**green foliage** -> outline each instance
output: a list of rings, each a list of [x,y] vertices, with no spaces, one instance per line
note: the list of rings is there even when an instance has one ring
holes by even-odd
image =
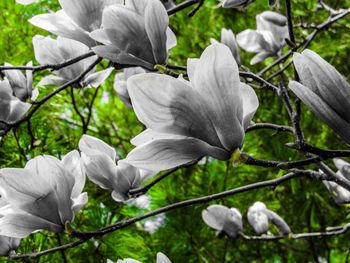
[[[201,218],[201,211],[208,205],[197,205],[176,210],[166,214],[165,226],[150,234],[143,230],[143,222],[90,241],[77,248],[45,256],[32,262],[63,262],[64,257],[69,262],[105,262],[108,257],[113,260],[130,257],[146,262],[154,262],[156,253],[161,250],[174,262],[222,262],[225,254],[227,262],[316,262],[318,257],[337,262],[345,262],[349,255],[348,237],[344,236],[320,239],[297,240],[283,240],[275,242],[267,242],[217,239],[214,232],[205,225]],[[322,183],[303,178],[290,181],[274,189],[268,188],[240,194],[215,202],[238,208],[244,214],[252,203],[259,200],[284,217],[295,233],[325,230],[326,226],[340,225],[348,222],[348,208],[336,205]],[[73,108],[69,89],[59,94],[37,112],[32,119],[31,126],[36,140],[32,148],[28,127],[25,123],[12,132],[1,142],[0,155],[0,167],[24,167],[26,159],[42,154],[49,154],[59,157],[76,148],[82,132],[80,118]],[[149,193],[152,198],[152,209],[180,201],[226,190],[283,175],[284,171],[242,165],[234,167],[229,163],[209,159],[193,168],[182,169],[155,186]],[[198,57],[213,38],[219,39],[221,27],[231,28],[236,34],[247,28],[255,28],[255,15],[268,9],[267,1],[259,0],[244,11],[218,8],[216,0],[208,0],[193,18],[187,17],[188,8],[172,17],[170,23],[178,38],[178,46],[172,50],[169,63],[176,65],[185,65],[188,57]],[[88,133],[101,139],[114,146],[122,158],[133,148],[129,141],[143,129],[132,111],[124,106],[118,98],[113,88],[113,78],[109,78],[97,92]],[[58,9],[57,1],[41,1],[37,4],[26,6],[15,4],[13,0],[0,1],[1,16],[0,61],[22,66],[34,58],[31,42],[32,35],[48,33],[34,27],[26,21],[34,15]],[[108,191],[103,190],[88,182],[85,188],[89,195],[89,203],[77,216],[73,227],[82,231],[94,230],[126,218],[147,212],[128,205],[122,205],[113,201]],[[326,31],[319,34],[310,47],[336,67],[344,76],[349,76],[350,20],[343,19]],[[246,134],[244,151],[256,157],[272,160],[295,160],[302,157],[284,146],[294,139],[288,134],[261,130]],[[307,140],[316,146],[337,149],[345,148],[338,136],[303,107],[302,126]],[[256,89],[261,105],[254,119],[255,122],[268,122],[288,125],[287,114],[278,98],[268,90]],[[72,240],[65,234],[58,236],[47,231],[29,237],[22,242],[19,253],[44,250]],[[317,0],[293,1],[294,22],[321,23],[330,15],[325,11],[313,12]],[[73,91],[80,111],[87,117],[88,111],[86,104],[91,102],[96,89]],[[296,28],[296,39],[301,42],[312,30]],[[345,1],[328,1],[333,8],[346,7],[349,3]],[[249,68],[253,72],[257,72],[273,61],[269,60]],[[248,65],[253,54],[240,51],[244,65]],[[41,97],[54,88],[40,88]],[[252,233],[244,217],[246,234]],[[102,100],[103,93],[108,95],[108,103]],[[272,81],[277,85],[282,79],[278,77]],[[284,1],[281,0],[281,12],[284,12]],[[35,76],[38,81],[46,72]],[[292,68],[286,73],[292,77]]]

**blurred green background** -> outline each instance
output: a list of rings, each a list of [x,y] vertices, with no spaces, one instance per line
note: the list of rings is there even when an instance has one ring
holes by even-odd
[[[134,258],[143,262],[154,262],[158,251],[165,253],[174,263],[185,262],[348,262],[350,253],[349,234],[337,237],[267,242],[217,239],[214,231],[206,226],[201,218],[201,211],[210,204],[194,206],[170,212],[165,215],[164,225],[151,234],[144,230],[144,221],[98,239],[94,239],[76,248],[25,262],[106,262],[107,258],[115,261],[119,258]],[[349,222],[348,208],[335,203],[321,182],[303,178],[290,181],[274,189],[268,188],[240,194],[215,202],[238,208],[244,216],[245,234],[253,234],[245,217],[248,207],[256,201],[264,201],[270,209],[277,212],[287,221],[294,233],[321,231],[327,226],[335,226]],[[76,148],[82,134],[81,121],[73,107],[70,94],[68,90],[57,96],[39,110],[32,119],[31,124],[36,139],[34,147],[30,147],[30,138],[26,123],[13,131],[1,142],[0,155],[0,167],[23,167],[27,159],[42,154],[49,154],[59,157]],[[230,163],[208,159],[200,165],[181,170],[164,180],[149,191],[151,198],[150,210],[183,200],[202,196],[260,181],[275,178],[286,173],[277,169],[268,169],[243,165],[234,168]],[[221,27],[229,28],[238,33],[248,28],[255,28],[255,15],[269,9],[267,0],[258,0],[245,11],[218,8],[216,0],[206,0],[204,5],[193,18],[186,17],[191,8],[182,11],[170,18],[170,26],[177,34],[178,44],[171,52],[169,64],[185,65],[187,57],[199,57],[212,38],[219,39]],[[31,41],[35,34],[48,35],[46,31],[39,30],[26,21],[34,15],[60,9],[57,0],[42,0],[35,4],[27,6],[15,4],[15,0],[1,0],[0,5],[0,63],[10,62],[14,65],[23,65],[34,58]],[[113,88],[113,75],[97,92],[88,133],[101,139],[114,146],[122,159],[132,147],[128,141],[143,129],[132,111],[122,104]],[[132,205],[122,205],[113,201],[109,193],[87,181],[86,190],[89,195],[89,202],[74,221],[74,227],[82,231],[95,230],[120,220],[144,213],[148,209],[139,209]],[[333,65],[348,78],[350,73],[350,21],[348,17],[341,20],[326,31],[317,36],[310,47]],[[243,150],[256,157],[272,160],[296,160],[304,157],[283,146],[294,139],[291,135],[264,130],[247,133]],[[303,106],[302,126],[308,141],[316,146],[337,149],[345,148],[340,138]],[[261,105],[253,120],[257,122],[268,122],[280,124],[289,124],[286,112],[278,98],[269,90],[256,89]],[[24,239],[18,253],[44,250],[72,240],[65,234],[57,235],[44,231]],[[293,0],[292,4],[295,23],[303,22],[320,24],[330,16],[326,11],[315,12],[317,0]],[[87,106],[94,97],[95,89],[74,90],[79,109],[86,117],[89,113]],[[248,63],[254,54],[241,51],[242,62],[256,73],[274,60],[270,59],[251,67]],[[328,4],[334,8],[349,8],[349,0],[329,1]],[[313,30],[295,28],[297,42],[301,41]],[[49,71],[34,75],[36,84]],[[40,88],[40,96],[47,94],[53,88]],[[273,9],[285,13],[284,1],[281,0],[281,7]],[[272,82],[277,85],[282,79],[276,77]],[[291,68],[286,74],[293,76]]]

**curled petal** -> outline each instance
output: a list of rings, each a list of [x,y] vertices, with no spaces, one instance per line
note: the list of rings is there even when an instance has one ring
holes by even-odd
[[[309,88],[295,81],[291,81],[289,84],[289,88],[314,112],[319,118],[330,126],[333,130],[339,134],[346,143],[350,144],[350,123],[345,120],[332,108],[320,97]]]
[[[326,103],[332,108],[344,119],[348,122],[350,122],[349,110],[350,108],[350,102],[348,98],[350,97],[350,86],[342,75],[332,66],[311,50],[304,50],[301,54],[295,53],[293,56],[293,61],[301,80],[302,84],[308,87]]]

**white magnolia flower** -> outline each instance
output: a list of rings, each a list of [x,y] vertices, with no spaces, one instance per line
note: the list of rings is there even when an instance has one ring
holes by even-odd
[[[328,190],[333,196],[334,201],[338,204],[345,204],[350,203],[350,191],[349,191],[341,186],[335,182],[329,181],[324,180],[323,182],[324,184]],[[333,160],[335,165],[338,169],[337,174],[345,179],[350,180],[350,163],[338,158],[337,158]]]
[[[164,254],[160,252],[158,252],[157,255],[157,259],[156,263],[171,263],[171,262],[168,257]],[[125,259],[122,260],[120,259],[116,262],[119,263],[140,263],[142,262],[129,258]],[[113,261],[109,260],[107,260],[107,263],[113,263]]]
[[[25,103],[19,100],[17,97],[13,96],[13,91],[11,86],[8,80],[6,79],[1,81],[0,82],[0,120],[3,121],[11,123],[11,122],[15,122],[21,119],[22,116],[28,111],[30,107],[30,103]],[[4,129],[4,124],[0,122],[0,130]]]
[[[124,161],[119,161],[117,166],[116,163],[116,157],[117,159],[116,151],[111,147],[100,139],[87,135],[83,135],[79,142],[79,148],[82,153],[82,158],[86,172],[86,174],[91,181],[104,189],[109,189],[113,190],[112,197],[116,202],[124,202],[129,199],[128,192],[132,189],[139,187],[141,182],[154,174],[153,172],[142,170],[132,166]]]
[[[0,170],[0,188],[1,196],[5,199],[8,204],[0,209],[0,231],[1,235],[18,238],[22,238],[34,232],[41,230],[49,230],[55,232],[60,232],[64,230],[65,224],[73,221],[75,215],[86,203],[88,199],[86,193],[81,193],[85,182],[83,173],[80,167],[80,157],[78,151],[73,151],[65,156],[61,161],[54,157],[50,156],[39,156],[29,161],[24,169],[14,168],[8,168]]]
[[[105,8],[103,12],[102,25],[102,29],[96,30],[90,34],[94,39],[105,45],[92,48],[99,56],[110,60],[119,64],[134,65],[141,66],[153,70],[155,64],[165,64],[168,57],[168,51],[176,45],[176,38],[174,34],[168,26],[169,19],[166,11],[160,0],[127,0],[124,5],[112,5]]]
[[[255,64],[263,61],[268,57],[275,57],[280,54],[282,49],[285,44],[285,39],[288,36],[287,21],[286,17],[278,13],[270,11],[266,11],[256,16],[257,29],[255,30],[248,29],[242,32],[237,35],[237,41],[241,48],[242,48],[249,52],[257,53],[257,55],[251,60],[251,64]]]
[[[224,8],[239,8],[243,7],[244,8],[256,1],[257,0],[220,0],[221,2],[221,6]]]
[[[25,75],[19,70],[6,70],[2,71],[4,72],[6,78],[9,82],[13,91],[14,95],[19,99],[24,102],[28,99],[31,98],[31,100],[35,100],[38,95],[38,91],[37,89],[33,90],[33,77],[32,72],[31,70],[27,70]],[[31,65],[32,67],[32,62],[28,62],[26,66],[30,67]],[[10,64],[5,62],[5,66],[13,66]]]
[[[81,42],[90,47],[96,46],[96,41],[90,37],[89,32],[101,28],[102,18],[102,13],[104,8],[109,5],[122,3],[125,0],[59,0],[62,9],[55,13],[41,14],[29,19],[29,22],[34,25],[59,36],[75,40]]]
[[[290,82],[289,87],[318,117],[332,128],[346,143],[350,144],[350,117],[349,113],[350,109],[350,86],[342,75],[331,65],[311,50],[306,50],[301,53],[294,53],[293,60],[296,69],[300,78],[300,83],[293,81]]]
[[[132,108],[131,101],[128,93],[127,86],[127,81],[131,76],[136,75],[142,73],[146,73],[146,71],[140,67],[134,67],[130,68],[126,68],[122,70],[124,72],[116,73],[114,83],[114,88],[118,95],[118,96],[124,104],[126,106],[130,108]]]
[[[55,40],[49,37],[45,37],[37,35],[33,37],[33,43],[36,60],[42,65],[53,64],[58,64],[87,53],[89,49],[87,46],[77,41],[65,38],[59,37]],[[51,75],[43,78],[38,84],[38,86],[53,85],[62,85],[76,78],[88,68],[97,58],[96,56],[92,56],[71,65],[63,68],[55,72],[55,75]],[[100,86],[112,72],[113,68],[109,68],[95,73],[95,68],[87,74],[85,76],[81,83],[83,87],[89,86],[96,87]]]
[[[187,67],[190,81],[154,73],[140,74],[128,79],[128,89],[137,118],[148,128],[131,141],[137,147],[129,153],[126,159],[130,164],[140,168],[159,171],[172,168],[198,159],[203,156],[208,155],[220,160],[228,160],[234,150],[242,146],[246,127],[248,126],[258,106],[258,99],[253,89],[249,86],[240,82],[238,67],[229,48],[222,44],[214,44],[205,49],[200,59],[189,59]]]
[[[232,30],[224,28],[222,28],[221,33],[221,38],[220,42],[223,44],[224,44],[229,47],[238,65],[239,67],[241,63],[240,58],[239,48],[234,34],[233,34]],[[215,39],[211,38],[211,43],[213,44],[219,42]]]
[[[276,226],[279,230],[281,234],[286,235],[290,234],[292,232],[287,224],[279,215],[272,211],[268,209],[267,208],[265,204],[261,202],[255,202],[248,210],[247,216],[249,224],[250,224],[256,234],[259,235],[266,234],[269,228],[269,222],[270,222]]]
[[[239,233],[244,231],[243,230],[242,214],[235,208],[229,208],[225,206],[221,205],[211,205],[206,209],[202,211],[202,217],[205,223],[209,226],[215,229],[219,232],[223,232],[232,238],[236,238]]]

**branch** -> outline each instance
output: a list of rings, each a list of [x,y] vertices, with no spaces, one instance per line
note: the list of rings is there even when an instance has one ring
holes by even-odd
[[[290,239],[294,240],[306,238],[321,237],[326,237],[339,235],[344,234],[350,229],[350,224],[345,224],[347,225],[336,227],[333,228],[336,230],[332,230],[323,232],[315,232],[305,233],[291,234],[287,236],[272,236],[268,235],[258,236],[249,236],[242,234],[239,235],[245,240],[252,241],[274,241],[284,239]]]
[[[255,130],[262,129],[271,129],[276,131],[277,132],[285,132],[294,133],[294,131],[293,127],[289,126],[272,124],[270,123],[255,123],[257,124],[253,124],[248,127],[245,132],[247,133]]]
[[[315,171],[306,170],[308,171],[297,171],[289,173],[279,178],[274,179],[255,183],[219,193],[198,198],[188,200],[169,205],[165,207],[157,209],[148,213],[128,219],[124,220],[112,225],[93,232],[74,232],[73,236],[80,238],[80,240],[61,246],[39,252],[30,253],[26,254],[10,256],[10,259],[16,260],[28,258],[37,258],[44,255],[51,253],[69,249],[77,246],[81,244],[86,242],[92,238],[102,236],[107,234],[129,226],[137,222],[156,215],[174,210],[180,208],[188,207],[197,204],[203,204],[226,197],[253,190],[269,187],[275,188],[279,185],[292,179],[304,176],[312,175]]]
[[[31,70],[34,72],[50,69],[53,71],[55,71],[71,65],[76,63],[82,60],[90,57],[95,55],[96,54],[92,51],[90,51],[87,53],[74,58],[58,64],[50,64],[38,66],[0,66],[0,71],[5,70]]]

